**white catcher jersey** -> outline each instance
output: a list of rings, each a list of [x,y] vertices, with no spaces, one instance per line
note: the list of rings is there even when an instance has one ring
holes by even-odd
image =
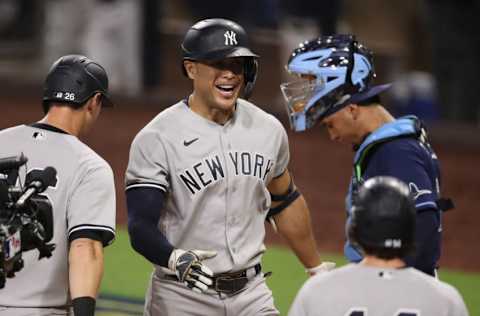
[[[314,316],[318,315],[327,316],[469,316],[464,302],[457,290],[450,285],[412,268],[394,269],[388,269],[366,266],[359,264],[350,264],[338,269],[310,278],[303,286],[290,309],[289,316]]]
[[[38,260],[38,250],[33,250],[22,253],[26,266],[11,279],[7,279],[6,286],[0,290],[0,305],[24,307],[45,307],[64,306],[69,303],[68,253],[69,247],[68,239],[71,234],[88,231],[95,231],[101,238],[105,246],[113,241],[115,230],[115,191],[112,171],[108,163],[76,137],[62,132],[50,126],[36,124],[37,127],[23,125],[0,131],[0,140],[1,156],[5,157],[23,154],[28,158],[27,167],[29,172],[51,166],[57,170],[57,180],[55,186],[47,188],[43,195],[47,196],[53,206],[54,234],[51,243],[57,244],[52,257]],[[21,167],[20,178],[24,181],[26,168]]]
[[[273,178],[281,175],[286,169],[289,159],[289,152],[287,136],[284,128],[278,120],[247,101],[239,99],[233,116],[226,124],[221,125],[206,119],[192,111],[184,101],[178,103],[163,111],[139,132],[132,143],[128,167],[126,173],[126,190],[141,187],[153,187],[167,192],[167,201],[158,224],[159,229],[175,248],[213,250],[218,252],[217,256],[204,262],[216,273],[241,270],[259,263],[261,255],[264,251],[265,219],[271,203],[267,185]]]

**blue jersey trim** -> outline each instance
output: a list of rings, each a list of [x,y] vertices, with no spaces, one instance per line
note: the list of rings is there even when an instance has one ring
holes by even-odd
[[[383,125],[375,131],[368,136],[360,146],[355,155],[354,162],[356,164],[361,157],[366,147],[375,142],[380,141],[384,139],[405,135],[413,135],[417,133],[415,126],[415,120],[418,119],[414,116],[405,116],[394,121]]]

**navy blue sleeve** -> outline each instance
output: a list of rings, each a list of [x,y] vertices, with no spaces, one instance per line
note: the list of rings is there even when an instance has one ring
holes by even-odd
[[[165,196],[164,192],[156,188],[146,187],[139,187],[126,190],[126,195],[128,214],[128,230],[132,247],[139,253],[151,262],[164,267],[168,267],[168,260],[173,250],[173,247],[162,233],[158,230],[157,226],[165,201]]]
[[[416,221],[416,237],[415,254],[405,258],[405,260],[408,266],[412,266],[421,271],[430,275],[434,276],[437,265],[441,252],[440,242],[441,235],[439,231],[440,223],[440,216],[439,211],[432,209],[427,209],[417,214]]]

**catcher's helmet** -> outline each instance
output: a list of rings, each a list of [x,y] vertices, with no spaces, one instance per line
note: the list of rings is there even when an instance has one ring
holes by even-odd
[[[286,66],[287,70],[291,73],[307,77],[308,79],[281,84],[281,89],[287,102],[287,108],[292,129],[296,131],[303,131],[311,127],[318,121],[352,103],[360,102],[378,94],[389,88],[390,84],[371,86],[371,82],[375,75],[373,64],[372,52],[363,45],[357,42],[354,35],[339,34],[331,36],[323,36],[319,38],[303,42],[292,53]]]
[[[384,176],[379,176],[367,180],[360,188],[358,194],[353,201],[352,216],[348,229],[348,233],[350,241],[364,252],[368,254],[377,256],[384,259],[401,258],[413,250],[415,234],[415,207],[407,185],[396,178]]]
[[[50,102],[68,103],[77,108],[81,106],[96,93],[101,93],[104,98],[102,104],[105,106],[113,106],[108,93],[108,77],[103,67],[97,63],[86,57],[81,55],[67,55],[60,58],[53,64],[48,73],[44,84],[43,103],[44,111],[47,112]]]
[[[191,27],[187,32],[181,46],[183,54],[183,60],[204,61],[211,61],[237,57],[245,57],[244,72],[245,83],[244,96],[247,99],[251,94],[256,78],[258,66],[257,59],[259,56],[251,51],[249,47],[248,38],[244,29],[238,24],[232,21],[225,19],[216,18],[214,19],[206,19],[198,22]],[[182,64],[182,66],[185,75],[185,69]]]

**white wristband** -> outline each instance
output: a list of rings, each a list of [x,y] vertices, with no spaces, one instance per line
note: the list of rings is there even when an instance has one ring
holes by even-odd
[[[322,262],[321,264],[315,267],[311,268],[307,268],[305,271],[311,276],[318,274],[319,274],[333,270],[336,266],[336,263],[334,262]]]

